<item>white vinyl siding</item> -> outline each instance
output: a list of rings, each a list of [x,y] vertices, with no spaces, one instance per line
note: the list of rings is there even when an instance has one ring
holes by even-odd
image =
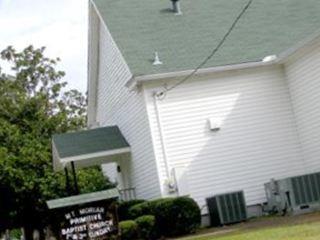
[[[188,178],[188,190],[201,206],[205,204],[205,198],[215,194],[243,189],[245,193],[247,204],[258,204],[266,201],[264,189],[264,184],[272,178],[282,178],[295,175],[304,171],[304,166],[288,90],[282,67],[262,67],[256,69],[236,71],[216,74],[210,77],[196,78],[185,83],[168,93],[163,100],[158,100],[158,111],[160,115],[166,151],[170,168],[186,169]],[[153,100],[153,92],[162,87],[159,83],[146,83],[145,89],[149,119],[153,136],[153,141],[162,184],[166,177],[155,107]],[[208,118],[216,118],[222,121],[221,130],[217,132],[209,131]],[[166,194],[163,187],[162,192]]]
[[[136,193],[138,198],[155,198],[160,196],[160,192],[159,181],[155,159],[151,141],[151,136],[147,118],[146,107],[144,101],[143,93],[130,92],[124,85],[132,76],[120,52],[113,40],[106,26],[101,23],[100,28],[99,63],[99,74],[97,88],[97,121],[101,126],[118,125],[122,133],[131,146],[132,159],[127,159],[130,174],[131,186],[136,188]],[[104,168],[105,172],[110,174],[112,179],[115,175],[115,164],[111,164],[112,170]]]
[[[309,172],[320,171],[320,162],[319,158],[320,154],[320,42],[318,38],[314,43],[302,49],[295,54],[291,58],[285,66],[286,66],[287,79],[291,95],[292,102],[295,114],[302,147],[305,159]]]

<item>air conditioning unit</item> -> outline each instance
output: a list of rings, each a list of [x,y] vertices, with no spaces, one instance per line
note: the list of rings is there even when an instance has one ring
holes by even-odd
[[[208,209],[210,217],[211,226],[218,226],[235,223],[245,221],[247,218],[247,212],[245,200],[243,191],[237,191],[239,192],[234,192],[223,194],[213,196],[206,199]]]
[[[265,184],[265,188],[268,204],[268,209],[270,212],[287,213],[297,214],[307,212],[315,211],[320,209],[320,173],[314,173],[305,175],[292,177],[275,181],[276,180],[271,180],[271,182]]]

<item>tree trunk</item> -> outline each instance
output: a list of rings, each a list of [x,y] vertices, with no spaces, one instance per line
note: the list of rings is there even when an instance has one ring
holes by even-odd
[[[24,228],[25,240],[33,240],[33,228],[29,226],[25,226]]]

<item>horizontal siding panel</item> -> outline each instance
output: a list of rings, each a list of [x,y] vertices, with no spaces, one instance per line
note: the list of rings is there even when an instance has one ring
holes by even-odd
[[[217,103],[214,103],[213,107],[212,105],[205,107],[201,108],[191,106],[189,107],[196,108],[202,113],[196,116],[195,116],[189,111],[185,110],[185,115],[186,119],[193,118],[195,119],[200,118],[203,116],[209,117],[213,116],[217,116],[220,117],[225,116],[228,112],[232,110],[232,108],[230,104],[220,105],[214,105]],[[287,111],[287,109],[282,106],[278,106],[277,102],[268,103],[264,101],[259,101],[259,99],[258,98],[254,105],[245,104],[242,106],[243,110],[240,114],[241,116],[245,116],[253,110],[257,110],[257,111],[261,110],[261,107],[264,107],[264,111],[261,111],[261,115],[265,112],[273,112],[275,116],[275,114],[282,111]],[[175,119],[179,122],[179,118],[180,117],[176,116],[167,115],[169,111],[167,108],[165,111],[161,111],[161,113],[165,112],[162,116],[166,117],[167,116],[171,118],[169,119],[165,118],[165,120],[171,121]],[[179,108],[175,108],[170,111],[172,111],[179,110],[180,112]],[[278,101],[283,101],[283,99],[278,99]],[[250,116],[250,118],[254,118],[256,116]],[[186,106],[189,103],[185,103]],[[237,117],[237,115],[235,116],[231,116],[233,117]],[[184,109],[181,110],[184,111]]]
[[[177,139],[180,133],[183,137],[188,134],[190,137],[190,133],[199,133],[199,131],[206,133],[209,128],[208,121],[210,114],[196,118],[186,118],[189,122],[180,121],[176,119],[172,121],[167,120],[162,122],[165,124],[173,123],[169,127],[164,130],[167,132],[174,132]],[[257,123],[257,120],[259,120],[259,116],[250,116],[250,111],[244,116],[234,116],[227,119],[227,121],[222,123],[221,129],[224,128],[227,132],[228,130],[227,126],[231,124],[230,121],[236,127],[240,127],[244,128],[249,131],[251,129],[255,130],[258,126],[262,132],[265,129],[270,130],[270,128],[267,128],[266,124],[262,122]],[[289,126],[279,120],[281,117],[285,117],[291,112],[283,112],[279,114],[275,114],[272,112],[263,112],[260,119],[264,117],[269,118],[267,119],[271,122],[269,123],[280,124],[276,127],[281,128],[285,128]],[[236,121],[241,117],[242,121]],[[194,122],[198,123],[195,126]]]
[[[227,141],[225,144],[218,145],[212,144],[212,147],[208,150],[198,153],[199,148],[204,147],[202,146],[189,148],[185,148],[177,149],[177,152],[173,151],[168,151],[171,157],[174,157],[180,159],[187,159],[191,157],[207,157],[213,155],[212,159],[218,158],[222,159],[231,155],[233,153],[222,153],[225,151],[232,151],[237,158],[244,156],[248,156],[248,152],[249,150],[251,155],[255,156],[256,161],[258,161],[259,157],[264,151],[263,147],[268,144],[273,147],[273,154],[277,154],[285,152],[288,149],[284,149],[275,144],[271,144],[274,143],[269,141],[255,146],[253,141],[249,142],[243,143],[247,145],[253,145],[248,148],[244,148],[240,146],[229,146]],[[235,139],[234,141],[241,141],[241,139],[239,140]],[[259,139],[255,140],[259,142]],[[294,143],[293,141],[288,143]],[[224,159],[223,164],[225,164]],[[268,153],[267,149],[266,153]],[[280,148],[280,150],[277,149]],[[265,158],[260,158],[263,159]]]

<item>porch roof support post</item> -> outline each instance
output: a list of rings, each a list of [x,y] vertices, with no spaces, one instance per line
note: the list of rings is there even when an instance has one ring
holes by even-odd
[[[79,193],[79,189],[77,179],[75,168],[74,162],[72,160],[71,164],[72,172],[73,177],[74,185],[75,194],[78,195]]]
[[[70,182],[69,173],[67,167],[64,168],[65,173],[66,185],[66,190],[68,194],[68,195],[72,195],[72,190]]]

